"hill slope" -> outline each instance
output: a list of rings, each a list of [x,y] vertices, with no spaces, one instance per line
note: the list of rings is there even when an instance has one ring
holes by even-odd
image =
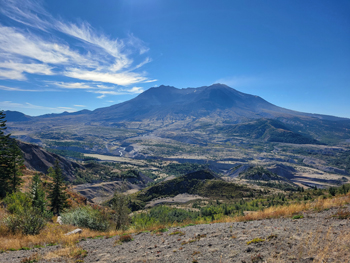
[[[66,180],[72,181],[74,178],[75,169],[79,168],[81,169],[85,169],[84,167],[77,163],[64,158],[56,154],[48,152],[39,146],[19,141],[16,142],[23,153],[23,156],[25,161],[24,163],[27,168],[33,170],[47,174],[48,168],[54,165],[56,159],[58,160],[62,169],[62,172]]]

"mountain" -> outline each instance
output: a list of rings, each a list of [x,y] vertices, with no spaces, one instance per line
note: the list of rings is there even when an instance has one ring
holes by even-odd
[[[102,139],[94,151],[104,153],[109,151],[104,145],[106,141],[121,141],[139,134],[154,132],[156,136],[199,145],[207,145],[208,138],[204,139],[189,133],[195,131],[209,135],[218,130],[223,131],[226,135],[235,134],[240,136],[272,142],[280,142],[306,144],[313,144],[324,143],[335,144],[350,138],[350,119],[332,116],[299,112],[276,106],[259,97],[241,92],[222,84],[213,84],[213,85],[194,88],[178,89],[171,86],[162,86],[150,88],[136,97],[128,101],[107,107],[95,109],[94,111],[84,110],[72,113],[48,114],[36,117],[32,117],[16,112],[16,114],[10,112],[8,120],[12,122],[11,126],[18,129],[27,136],[37,139],[52,139],[89,141],[96,146],[96,140]],[[101,136],[102,127],[109,127],[103,129],[105,136]]]
[[[36,118],[48,118],[64,116],[70,116],[79,115],[88,114],[92,111],[85,109],[83,110],[82,110],[74,112],[69,112],[65,111],[62,113],[54,113],[41,115]]]
[[[91,115],[91,119],[97,119],[110,122],[129,121],[141,121],[145,119],[160,119],[169,118],[177,120],[185,119],[189,117],[198,118],[214,115],[218,117],[235,120],[243,118],[262,118],[260,117],[272,118],[280,116],[308,116],[310,115],[289,110],[274,105],[257,96],[246,94],[222,84],[212,84],[214,85],[197,88],[178,89],[170,86],[162,86],[150,89],[131,100],[105,108],[96,109]]]
[[[338,121],[344,120],[349,122],[349,119],[325,115],[305,113],[294,111],[279,107],[268,102],[260,97],[240,92],[223,84],[212,84],[214,85],[195,88],[178,89],[171,86],[162,86],[150,88],[136,97],[128,101],[107,107],[95,109],[94,111],[84,110],[72,113],[66,112],[58,114],[47,114],[36,117],[31,117],[18,112],[7,111],[7,117],[8,121],[17,121],[34,120],[51,119],[74,120],[74,122],[103,122],[108,123],[142,121],[147,120],[184,120],[188,119],[197,120],[201,118],[210,118],[223,121],[242,122],[250,119],[269,118],[297,118],[321,120]]]
[[[9,111],[4,111],[4,112],[6,115],[6,120],[9,122],[25,121],[29,121],[34,117],[29,116],[17,111],[11,111],[7,110]]]

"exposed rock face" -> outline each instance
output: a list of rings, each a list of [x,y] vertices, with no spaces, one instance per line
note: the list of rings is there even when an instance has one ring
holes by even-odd
[[[284,177],[288,179],[290,179],[294,178],[296,172],[297,172],[293,167],[280,164],[275,164],[269,168],[267,169],[274,173],[278,174],[280,176]]]
[[[56,154],[48,152],[39,146],[19,141],[17,141],[18,145],[23,152],[25,163],[24,161],[25,166],[29,169],[35,170],[43,173],[47,173],[48,169],[54,165],[56,158],[58,160],[62,169],[62,172],[65,178],[70,181],[74,178],[74,172],[76,168],[86,169],[83,166],[75,162],[66,159]]]
[[[137,185],[134,185],[129,182],[119,181],[113,181],[111,182],[103,182],[94,184],[88,183],[75,186],[74,185],[74,190],[76,191],[88,199],[89,201],[98,203],[98,201],[102,199],[107,197],[111,198],[116,191],[121,192],[127,192],[127,191],[135,189],[135,191],[139,190],[141,188]]]

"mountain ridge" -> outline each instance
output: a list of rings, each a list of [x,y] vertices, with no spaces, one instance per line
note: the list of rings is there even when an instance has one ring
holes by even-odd
[[[92,111],[86,109],[71,113],[67,112],[46,114],[34,117],[15,111],[5,111],[8,115],[8,121],[33,121],[45,118],[55,118],[74,117],[78,121],[104,121],[109,122],[132,121],[137,121],[168,118],[176,120],[182,120],[187,118],[185,117],[201,118],[213,115],[221,118],[237,120],[245,118],[251,119],[264,118],[291,117],[311,118],[336,121],[341,120],[350,120],[350,119],[328,115],[300,112],[283,108],[275,105],[258,96],[241,92],[224,84],[217,83],[209,86],[204,86],[196,88],[191,88],[179,89],[172,86],[168,86],[162,85],[158,87],[153,87],[143,92],[133,99],[106,107],[96,109]],[[84,120],[80,120],[79,116],[84,116]]]

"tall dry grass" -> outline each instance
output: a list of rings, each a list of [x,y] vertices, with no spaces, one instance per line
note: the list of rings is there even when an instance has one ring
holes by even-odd
[[[93,238],[99,236],[112,236],[117,235],[122,233],[117,231],[100,232],[82,228],[82,233],[73,235],[67,236],[65,234],[77,228],[69,225],[61,225],[54,223],[48,223],[46,227],[41,231],[39,235],[31,235],[13,234],[4,231],[0,233],[0,250],[19,249],[26,247],[44,246],[56,244],[60,244],[64,246],[74,244],[78,241],[85,238]]]
[[[0,225],[0,250],[19,249],[26,247],[43,246],[51,244],[60,244],[65,245],[74,244],[78,241],[84,238],[91,238],[99,236],[105,236],[107,237],[124,234],[130,234],[145,231],[151,231],[156,232],[161,229],[172,227],[181,227],[190,224],[204,224],[209,222],[202,219],[194,221],[188,221],[167,225],[155,224],[146,228],[135,227],[131,226],[127,231],[118,231],[114,230],[105,232],[93,231],[89,229],[83,229],[83,233],[70,236],[65,236],[65,234],[75,229],[76,227],[68,225],[63,225],[61,226],[56,223],[49,223],[39,235],[33,236],[30,235],[26,236],[19,234],[14,235],[9,233],[3,225]],[[212,222],[213,223],[246,221],[266,219],[270,218],[289,217],[295,214],[310,210],[322,211],[334,207],[339,207],[350,203],[350,192],[346,195],[340,195],[332,198],[324,199],[319,198],[316,201],[303,203],[297,203],[285,206],[274,207],[270,207],[263,210],[247,214],[248,215],[234,217],[226,216]],[[5,210],[0,207],[0,219],[6,214]]]
[[[249,221],[265,219],[273,218],[286,217],[290,217],[295,214],[310,210],[321,211],[335,207],[340,207],[346,204],[350,204],[350,193],[345,195],[341,195],[331,198],[324,199],[320,198],[312,202],[301,203],[297,203],[284,206],[274,207],[270,207],[263,210],[252,213],[242,216],[236,217],[234,221]]]

